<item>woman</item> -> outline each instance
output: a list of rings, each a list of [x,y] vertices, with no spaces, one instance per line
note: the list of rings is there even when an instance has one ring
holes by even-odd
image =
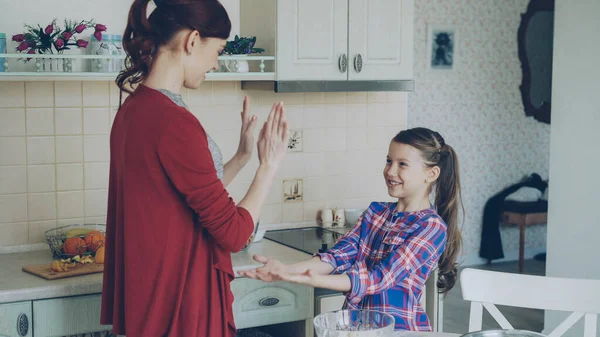
[[[123,45],[128,57],[128,66],[117,78],[118,87],[130,93],[116,115],[110,138],[111,154],[107,225],[106,257],[103,287],[101,324],[112,324],[115,333],[129,337],[176,336],[235,336],[235,329],[232,312],[233,297],[228,284],[234,279],[230,254],[239,251],[249,239],[276,171],[285,154],[288,130],[282,103],[275,104],[260,133],[258,141],[259,168],[246,196],[236,206],[224,188],[249,160],[254,142],[252,134],[257,118],[250,117],[248,99],[244,99],[242,133],[239,150],[232,160],[223,166],[220,152],[200,123],[187,109],[180,95],[183,88],[196,89],[204,79],[206,73],[217,66],[218,58],[230,33],[231,24],[224,8],[217,0],[162,0],[148,18],[146,11],[149,0],[135,0],[130,9]]]

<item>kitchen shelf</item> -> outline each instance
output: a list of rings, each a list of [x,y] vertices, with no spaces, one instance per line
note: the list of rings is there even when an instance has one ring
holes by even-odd
[[[83,72],[53,71],[6,71],[0,73],[0,82],[19,81],[114,81],[119,73],[116,72],[93,72],[89,71]],[[226,61],[243,60],[259,62],[259,67],[260,71],[254,72],[239,73],[235,72],[211,72],[206,74],[206,81],[271,81],[275,80],[275,72],[265,72],[265,61],[275,61],[275,56],[249,56],[241,55],[239,56],[220,56],[218,61]],[[124,60],[124,56],[108,56],[100,57],[93,55],[43,55],[35,54],[31,55],[27,54],[0,54],[0,59],[4,59],[5,68],[9,69],[13,68],[8,68],[8,59],[15,59],[31,58],[39,64],[48,60],[56,60],[57,65],[60,61],[64,65],[83,61],[84,60]]]

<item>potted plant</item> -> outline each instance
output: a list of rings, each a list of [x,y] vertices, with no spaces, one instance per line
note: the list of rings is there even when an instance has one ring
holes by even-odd
[[[248,37],[239,37],[237,34],[234,39],[226,42],[226,46],[223,50],[221,55],[236,55],[243,56],[255,53],[263,53],[265,49],[254,47],[256,42],[256,36]],[[248,61],[244,60],[236,60],[232,62],[225,62],[224,64],[227,71],[232,72],[240,72],[240,73],[249,71],[249,66]]]

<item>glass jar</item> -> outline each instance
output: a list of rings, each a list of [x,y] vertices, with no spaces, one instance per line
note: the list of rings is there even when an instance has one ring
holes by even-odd
[[[102,34],[102,38],[99,42],[93,34],[90,42],[90,54],[93,55],[100,56],[100,58],[96,59],[92,59],[91,63],[92,67],[91,72],[109,72],[110,68],[111,60],[101,58],[101,56],[110,56],[111,54],[111,48],[110,46],[112,42],[108,40],[109,34]]]
[[[111,43],[110,45],[111,55],[116,56],[123,56],[125,55],[122,44],[122,35],[110,35],[110,39]],[[118,59],[113,59],[111,66],[111,72],[119,72],[123,70],[124,66],[124,60]]]
[[[7,53],[6,34],[4,33],[0,33],[0,54],[5,54]],[[0,72],[5,72],[5,58],[0,58]]]

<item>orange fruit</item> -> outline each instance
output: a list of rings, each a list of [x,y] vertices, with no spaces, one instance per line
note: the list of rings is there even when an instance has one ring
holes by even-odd
[[[88,233],[85,238],[85,242],[87,246],[88,251],[93,252],[95,252],[99,247],[104,246],[105,239],[105,235],[102,232],[95,230]]]
[[[80,255],[86,252],[86,245],[85,241],[80,238],[75,237],[73,238],[68,238],[65,242],[63,246],[63,251],[65,254],[72,255]]]
[[[100,246],[96,251],[95,259],[95,263],[98,264],[103,264],[104,262],[105,252],[105,248],[104,246]]]

